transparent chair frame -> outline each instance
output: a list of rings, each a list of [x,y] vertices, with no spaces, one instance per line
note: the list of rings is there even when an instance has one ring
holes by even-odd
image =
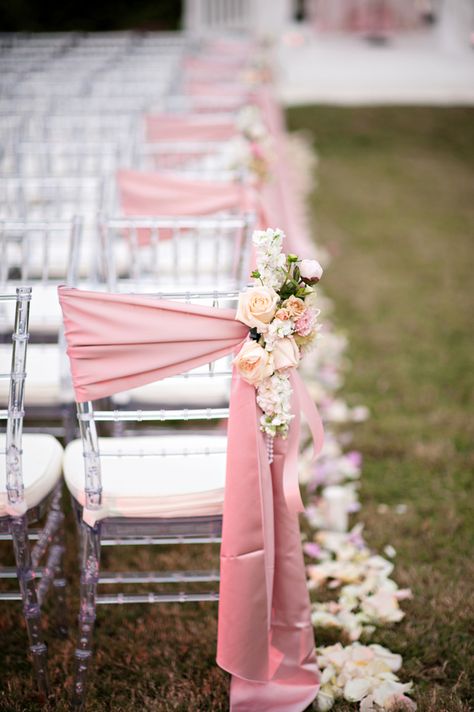
[[[71,220],[44,221],[10,220],[0,221],[0,291],[14,288],[26,283],[30,284],[33,288],[55,287],[65,283],[74,287],[78,280],[80,254],[82,239],[82,219],[75,215]],[[56,344],[63,360],[60,364],[60,390],[62,398],[59,404],[30,405],[29,412],[31,419],[26,428],[30,433],[45,432],[65,438],[66,442],[74,438],[75,432],[75,419],[69,371],[65,362],[63,343],[63,328],[58,314],[58,321],[38,331],[32,330],[30,325],[30,343],[39,344]],[[51,259],[52,245],[59,240],[66,249],[64,257],[64,272],[60,274],[51,274]],[[39,262],[31,269],[31,252],[34,245]],[[0,333],[0,341],[6,341],[8,334],[1,328]],[[10,247],[16,248],[15,261],[10,258]],[[0,315],[4,314],[0,303]],[[34,421],[41,421],[38,425]]]
[[[210,284],[219,286],[219,279],[226,278],[226,288],[239,288],[247,282],[251,255],[251,236],[257,219],[253,213],[241,215],[220,215],[205,217],[129,217],[111,218],[99,214],[98,229],[100,244],[100,272],[110,291],[142,291],[141,284],[150,292],[150,279],[154,287],[151,291],[160,291],[160,287],[171,283],[175,286],[171,291],[184,290],[184,285],[192,284],[194,289],[198,283],[202,289]],[[192,273],[184,277],[180,241],[184,235],[192,240]],[[120,275],[116,259],[116,249],[117,241],[128,247],[128,275]],[[161,252],[166,242],[170,246],[172,263],[165,279],[161,271]],[[199,271],[201,258],[212,259],[212,269],[206,284],[201,281]],[[227,264],[227,271],[223,273],[224,246],[232,250],[232,262]],[[140,231],[147,231],[149,238],[145,251],[140,243]],[[203,233],[210,237],[204,256],[201,239]],[[163,234],[167,234],[167,239],[163,240]]]
[[[134,154],[133,161],[134,166],[144,170],[156,170],[182,174],[189,178],[197,180],[229,181],[245,181],[248,177],[248,172],[238,166],[231,165],[235,161],[229,151],[232,145],[231,141],[225,142],[205,142],[177,141],[175,142],[153,142],[137,143]]]
[[[105,208],[106,183],[104,179],[94,176],[80,176],[67,175],[56,177],[9,176],[0,178],[0,214],[6,219],[26,219],[53,220],[69,219],[80,213],[84,218],[88,215],[95,218],[98,212]]]
[[[19,515],[7,515],[0,517],[0,541],[12,540],[16,568],[0,567],[0,580],[18,579],[19,591],[0,592],[0,602],[21,600],[29,642],[29,647],[39,690],[44,697],[49,697],[51,692],[48,673],[47,652],[41,625],[41,605],[52,587],[54,597],[54,609],[57,632],[62,637],[67,637],[67,616],[65,596],[66,583],[63,571],[64,537],[64,516],[61,510],[61,482],[52,492],[36,506]],[[16,301],[14,330],[12,336],[12,351],[11,372],[0,376],[10,380],[8,410],[0,410],[0,421],[6,421],[5,452],[1,453],[6,459],[6,485],[8,504],[20,511],[25,510],[22,468],[22,437],[24,410],[24,395],[30,302],[32,291],[30,287],[18,287],[15,294],[0,294],[0,301]],[[46,517],[42,528],[34,530],[30,525]],[[31,548],[30,540],[37,542]]]
[[[219,544],[221,540],[222,515],[169,518],[128,518],[111,517],[100,520],[92,528],[82,520],[82,507],[74,500],[75,509],[80,531],[82,556],[81,570],[78,643],[75,654],[75,675],[73,697],[73,709],[82,709],[85,703],[88,677],[92,655],[92,641],[97,605],[156,603],[202,601],[214,602],[218,600],[218,590],[186,590],[186,583],[218,583],[219,569],[193,571],[101,572],[100,567],[101,548],[115,546],[207,544]],[[199,431],[199,423],[226,420],[229,414],[229,408],[201,408],[146,410],[95,410],[92,402],[77,403],[77,414],[82,440],[85,482],[85,507],[93,512],[101,508],[103,491],[101,472],[101,459],[112,454],[126,458],[128,454],[121,451],[101,453],[98,435],[98,424],[134,422],[185,423],[191,426],[193,432]],[[166,298],[195,303],[202,301],[215,307],[236,305],[238,291],[220,292],[206,292],[165,294]],[[180,584],[180,591],[137,593],[98,593],[98,587],[137,584],[168,584]],[[215,363],[209,363],[207,374],[190,372],[173,378],[212,378],[215,374]],[[141,456],[165,456],[163,452],[142,451]],[[231,365],[224,375],[231,377]],[[149,295],[159,299],[165,296],[160,294]],[[170,452],[165,455],[171,457],[176,453]]]

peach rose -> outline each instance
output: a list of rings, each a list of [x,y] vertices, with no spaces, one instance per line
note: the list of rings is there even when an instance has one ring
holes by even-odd
[[[284,321],[288,320],[290,318],[290,314],[288,310],[285,308],[279,308],[275,314],[275,318],[280,319],[278,320]]]
[[[276,340],[273,352],[274,370],[280,370],[293,367],[297,365],[299,361],[300,355],[298,347],[293,337],[291,336]]]
[[[251,328],[256,328],[259,333],[266,331],[266,326],[274,317],[279,297],[272,287],[257,286],[249,289],[239,295],[239,301],[236,315],[236,319],[247,325]]]
[[[300,318],[303,314],[306,308],[303,300],[293,295],[291,295],[284,305],[291,317],[296,319]]]
[[[266,378],[272,375],[274,371],[273,360],[271,355],[263,348],[253,340],[245,342],[233,362],[240,376],[251,385],[256,385]]]

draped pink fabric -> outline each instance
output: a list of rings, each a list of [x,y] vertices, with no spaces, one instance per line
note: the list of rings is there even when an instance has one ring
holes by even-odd
[[[192,142],[222,142],[228,140],[237,134],[235,122],[228,119],[213,120],[202,115],[195,115],[151,114],[145,117],[146,125],[146,136],[148,141],[155,142],[175,141]]]
[[[117,176],[122,208],[126,215],[196,216],[222,212],[251,212],[255,210],[258,200],[255,190],[249,185],[236,181],[221,181],[193,180],[185,177],[135,170],[119,170]]]
[[[258,427],[259,414],[254,388],[234,374],[229,417],[226,486],[224,507],[217,662],[232,675],[230,709],[234,712],[302,712],[318,693],[318,676],[298,525],[297,471],[292,472],[298,440],[300,408],[304,411],[312,431],[316,452],[322,445],[322,427],[315,408],[296,371],[292,373],[294,418],[288,440],[276,439],[274,463],[269,467],[263,436]],[[62,309],[73,383],[78,402],[98,398],[186,371],[234,351],[247,337],[248,329],[236,320],[233,311],[167,301],[136,295],[97,293],[59,287],[59,298]]]
[[[311,255],[314,249],[309,227],[305,212],[304,196],[298,192],[296,188],[298,181],[292,173],[292,167],[289,163],[286,132],[283,112],[272,91],[269,87],[262,87],[253,94],[252,100],[260,109],[264,121],[272,137],[272,151],[269,181],[262,186],[261,192],[262,202],[265,207],[265,214],[272,216],[272,224],[277,225],[285,232],[287,251],[300,255]]]
[[[133,170],[120,170],[117,174],[117,180],[123,213],[127,216],[149,216],[174,217],[211,215],[219,213],[233,213],[238,214],[255,213],[257,217],[257,227],[266,226],[264,207],[254,187],[238,181],[218,181],[194,180],[181,176]],[[150,230],[139,230],[138,239],[141,244],[146,244],[150,238]],[[171,237],[171,231],[161,231],[161,237]]]

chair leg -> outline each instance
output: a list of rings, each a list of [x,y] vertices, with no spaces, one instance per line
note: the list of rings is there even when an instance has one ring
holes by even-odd
[[[31,560],[31,554],[28,536],[28,527],[26,515],[19,517],[12,517],[10,527],[12,538],[18,578],[22,598],[23,608],[29,641],[29,645],[38,686],[40,693],[46,697],[50,695],[50,689],[47,658],[47,647],[44,641],[41,626],[41,617]]]
[[[75,653],[75,670],[72,706],[74,710],[82,710],[85,702],[87,687],[87,681],[92,655],[92,640],[96,614],[96,593],[100,562],[100,524],[93,528],[82,522],[81,527],[81,543],[82,557],[80,591],[79,634],[77,647]]]
[[[62,638],[67,638],[68,634],[68,612],[66,598],[66,581],[64,573],[64,555],[66,550],[65,541],[65,532],[64,521],[65,517],[61,507],[62,497],[62,483],[59,483],[55,492],[51,506],[57,516],[57,522],[52,543],[52,547],[57,554],[55,561],[53,585],[55,621],[57,635]]]
[[[64,440],[66,444],[72,441],[76,436],[76,429],[77,419],[74,404],[64,404],[62,407],[62,417],[64,433]]]

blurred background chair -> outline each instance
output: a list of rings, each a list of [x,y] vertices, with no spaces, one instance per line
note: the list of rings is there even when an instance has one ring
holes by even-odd
[[[72,417],[73,402],[62,341],[62,321],[57,296],[58,284],[76,284],[80,270],[82,226],[78,217],[70,220],[6,220],[0,223],[0,290],[4,291],[27,283],[33,289],[34,299],[30,317],[29,379],[26,387],[29,406],[24,429],[31,433],[45,432],[69,439],[73,436],[69,429],[75,427]],[[11,320],[14,305],[8,301],[0,303],[0,369],[6,371],[9,358],[9,333],[6,325]],[[8,388],[0,383],[0,407],[8,401]]]

